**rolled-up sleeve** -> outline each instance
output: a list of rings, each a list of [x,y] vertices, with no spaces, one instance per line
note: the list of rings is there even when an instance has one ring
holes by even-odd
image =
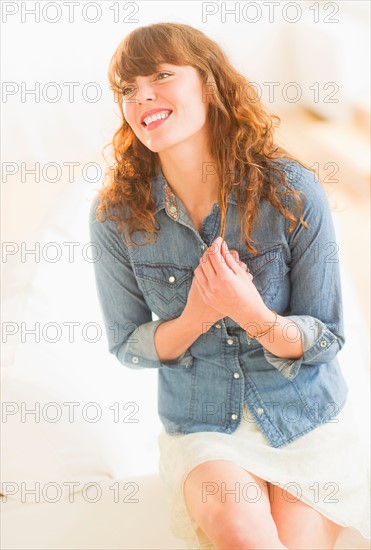
[[[108,351],[115,355],[122,364],[132,368],[157,368],[161,367],[182,368],[192,366],[193,357],[188,350],[176,359],[168,361],[161,361],[158,356],[154,341],[155,330],[164,320],[152,320],[152,313],[145,301],[137,283],[129,258],[129,252],[122,239],[117,232],[117,225],[109,219],[102,223],[96,219],[97,198],[95,198],[90,207],[89,219],[90,243],[96,250],[96,257],[93,263],[97,293],[108,343]]]
[[[285,318],[296,325],[296,331],[287,331],[287,335],[297,334],[291,338],[302,337],[303,355],[296,359],[279,358],[264,348],[264,354],[267,361],[278,369],[285,377],[292,379],[296,377],[302,364],[313,365],[331,362],[345,343],[342,298],[338,251],[332,217],[326,194],[316,176],[310,171],[295,165],[295,171],[291,171],[289,175],[290,187],[304,192],[304,200],[303,217],[309,226],[307,230],[300,223],[290,235],[286,227],[287,241],[291,256],[290,265],[290,304]],[[288,196],[287,207],[291,207]]]

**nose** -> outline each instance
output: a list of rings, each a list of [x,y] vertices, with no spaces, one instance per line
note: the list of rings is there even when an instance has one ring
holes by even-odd
[[[139,105],[147,101],[152,101],[156,98],[155,93],[152,87],[149,83],[143,82],[142,84],[138,84],[137,86],[137,90],[135,94],[135,97]]]

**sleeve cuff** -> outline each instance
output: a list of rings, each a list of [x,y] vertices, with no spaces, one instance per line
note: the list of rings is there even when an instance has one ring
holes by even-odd
[[[330,361],[336,355],[340,348],[340,345],[333,345],[339,342],[335,335],[331,332],[323,322],[311,316],[299,316],[294,315],[285,317],[297,325],[301,336],[303,348],[303,354],[300,358],[294,359],[281,358],[274,355],[268,350],[264,348],[264,354],[267,361],[272,365],[286,378],[291,380],[295,378],[297,375],[302,363],[309,364],[316,364]]]
[[[193,357],[188,349],[177,358],[167,361],[161,361],[158,356],[154,341],[155,332],[157,328],[165,320],[157,320],[144,323],[136,329],[128,339],[123,347],[119,358],[122,363],[133,368],[157,368],[161,367],[174,368],[190,368],[193,364]]]

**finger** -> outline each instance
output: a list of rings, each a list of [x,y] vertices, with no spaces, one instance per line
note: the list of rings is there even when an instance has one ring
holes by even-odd
[[[250,271],[246,263],[241,261],[239,261],[239,264],[241,268],[245,271],[251,280],[253,279],[253,276]]]
[[[218,237],[218,238],[214,240],[204,253],[200,260],[201,263],[207,263],[208,258],[219,253],[220,254],[221,245],[222,241],[221,237]]]
[[[239,258],[239,254],[237,250],[233,249],[229,249],[229,252],[235,260],[240,266],[244,270],[249,272],[250,271],[246,263]]]
[[[206,250],[204,254],[200,259],[200,266],[202,270],[208,281],[212,279],[212,278],[216,276],[216,271],[211,261],[211,257],[214,253],[214,250],[215,249],[211,248]]]
[[[222,240],[220,245],[220,237],[213,242],[214,247],[214,251],[220,251],[221,261],[225,263],[236,275],[239,271],[235,269],[236,263],[244,272],[251,273],[246,263],[240,260],[238,251],[234,249],[229,249],[227,243]],[[214,268],[217,273],[218,266],[216,262],[212,262]],[[233,262],[231,261],[233,258]],[[252,281],[252,275],[251,278]]]
[[[240,261],[239,259],[239,255],[237,250],[233,249],[229,249],[229,252],[237,263],[238,262]]]
[[[223,240],[219,236],[212,244],[208,252],[207,257],[210,264],[214,270],[214,276],[216,276],[226,270],[224,266],[225,262],[223,252]]]
[[[216,254],[221,253],[221,248],[223,241],[224,240],[220,237],[217,237],[212,243],[209,247],[207,251],[210,254]]]
[[[250,272],[250,271],[246,263],[241,260],[240,260],[238,251],[234,249],[229,249],[229,251],[232,256],[235,260],[240,266],[244,271]]]
[[[239,261],[235,261],[232,254],[228,253],[230,252],[228,248],[227,244],[224,240],[222,246],[222,248],[223,257],[224,257],[226,265],[236,274],[238,274],[238,269],[241,269],[239,265]]]
[[[249,271],[249,268],[248,268],[246,263],[242,261],[239,257],[239,254],[237,250],[235,249],[230,249],[229,247],[229,252],[235,260],[240,266]]]
[[[238,251],[236,249],[232,249],[228,248],[227,242],[225,247],[222,246],[221,249],[222,255],[226,260],[227,255],[230,255],[235,261],[237,263],[242,267],[247,264],[245,264],[240,260]]]

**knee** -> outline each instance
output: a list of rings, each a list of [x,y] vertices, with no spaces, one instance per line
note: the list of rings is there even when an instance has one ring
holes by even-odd
[[[212,530],[214,537],[213,542],[218,549],[232,549],[252,548],[254,547],[249,545],[251,544],[247,525],[235,518],[221,518],[216,514],[213,519],[213,525]]]
[[[261,522],[258,524],[254,521],[249,520],[245,513],[242,515],[235,511],[230,511],[218,507],[210,517],[210,533],[212,533],[212,541],[217,549],[245,549],[257,550],[262,549],[282,549],[286,548],[279,539],[276,528],[272,529],[270,524],[264,521],[264,517],[261,517]]]

